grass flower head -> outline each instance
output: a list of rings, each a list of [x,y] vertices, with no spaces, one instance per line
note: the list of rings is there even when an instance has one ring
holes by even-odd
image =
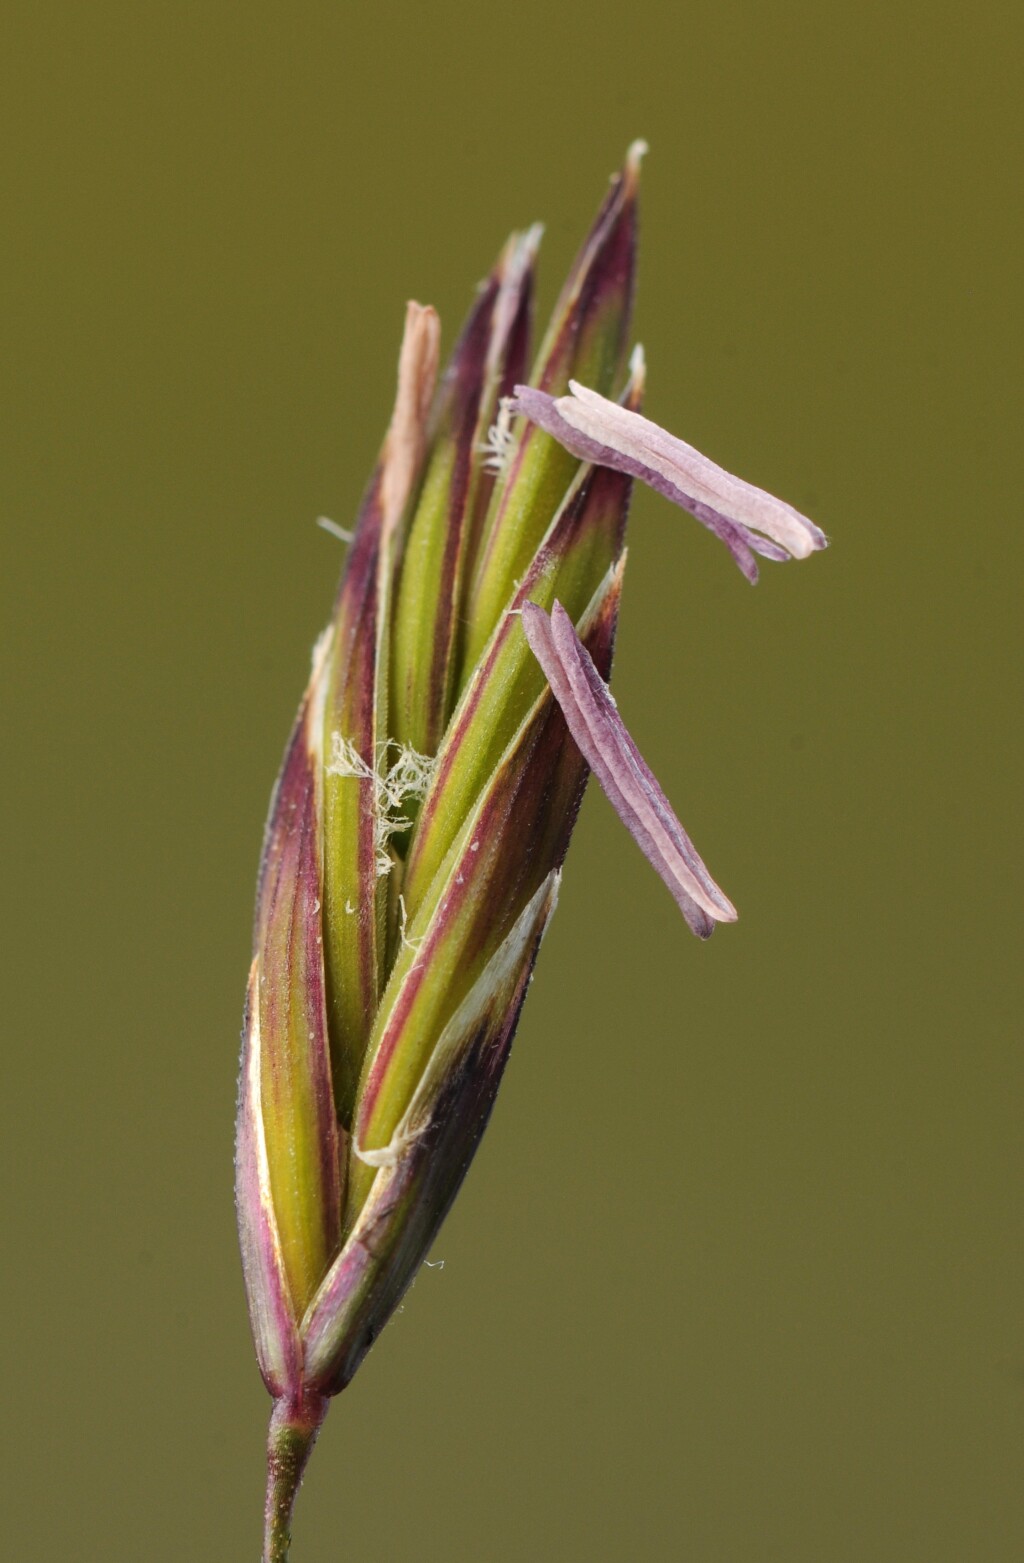
[[[735,916],[629,735],[608,688],[624,568],[627,513],[636,478],[678,502],[716,533],[752,580],[755,558],[803,558],[826,539],[798,512],[727,473],[643,416],[644,356],[628,348],[636,253],[637,143],[609,190],[563,289],[529,371],[537,229],[511,237],[479,291],[444,371],[439,374],[440,325],[432,309],[408,305],[395,409],[356,521],[330,624],[321,638],[271,802],[262,857],[244,1027],[236,1142],[236,1203],[249,1311],[260,1370],[272,1399],[264,1547],[266,1563],[286,1557],[293,1499],[330,1399],[348,1383],[422,1263],[465,1174],[492,1108],[540,944],[556,903],[562,865],[590,770],[701,939]]]

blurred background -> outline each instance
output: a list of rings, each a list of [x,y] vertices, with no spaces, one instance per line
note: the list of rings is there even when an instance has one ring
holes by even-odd
[[[447,343],[509,228],[543,219],[541,306],[547,308],[628,141],[647,136],[636,332],[648,350],[650,414],[729,467],[808,511],[833,537],[831,551],[747,585],[709,534],[650,494],[637,495],[615,682],[622,710],[742,920],[699,948],[598,791],[590,792],[494,1122],[452,1216],[405,1304],[328,1420],[298,1507],[293,1559],[471,1563],[678,1558],[696,1563],[1004,1563],[1024,1557],[1024,1312],[1020,1012],[1020,126],[1021,10],[1014,5],[714,0],[515,4],[62,4],[12,2],[2,23],[3,377],[4,886],[5,1551],[30,1560],[256,1559],[267,1402],[251,1350],[235,1243],[231,1164],[237,1047],[258,850],[269,791],[343,555],[313,518],[350,520],[388,418],[404,300],[438,306]]]

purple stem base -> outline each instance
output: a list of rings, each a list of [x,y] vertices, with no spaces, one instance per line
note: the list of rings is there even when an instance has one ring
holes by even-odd
[[[307,1390],[294,1397],[283,1397],[275,1402],[270,1421],[267,1448],[267,1482],[262,1563],[286,1563],[291,1537],[291,1521],[295,1500],[309,1458],[329,1406],[328,1398]]]

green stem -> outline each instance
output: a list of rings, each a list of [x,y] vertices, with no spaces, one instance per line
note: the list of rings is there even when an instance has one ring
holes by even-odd
[[[328,1399],[306,1389],[294,1397],[283,1397],[275,1402],[270,1421],[267,1449],[267,1479],[262,1563],[287,1563],[291,1534],[291,1520],[295,1499],[310,1455],[329,1405]]]

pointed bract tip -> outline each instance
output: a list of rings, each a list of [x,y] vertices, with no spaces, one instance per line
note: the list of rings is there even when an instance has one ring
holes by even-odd
[[[535,261],[544,232],[544,225],[538,221],[526,229],[513,231],[509,236],[499,256],[494,274],[505,287],[514,286],[530,268]],[[487,287],[486,281],[480,286]]]
[[[399,358],[398,388],[399,397],[415,393],[417,407],[428,406],[433,390],[431,366],[436,379],[436,366],[440,342],[440,321],[436,308],[409,299],[407,302]]]
[[[382,505],[386,523],[394,525],[404,508],[419,470],[425,447],[428,421],[437,379],[440,348],[440,321],[435,308],[409,300],[406,309],[405,324],[399,359],[396,399],[385,447],[385,465],[382,486]]]
[[[525,232],[518,236],[518,253],[523,259],[524,264],[532,262],[536,257],[545,232],[545,225],[541,222],[535,222]]]
[[[642,396],[646,386],[646,379],[647,369],[645,353],[642,343],[637,343],[634,347],[630,356],[628,368],[631,389]]]
[[[503,251],[499,267],[499,277],[506,318],[496,329],[493,335],[502,342],[511,322],[510,313],[519,305],[525,284],[535,264],[544,229],[543,224],[535,223],[526,231],[513,233]]]
[[[625,163],[626,169],[638,174],[643,159],[650,150],[648,142],[643,138],[637,138],[632,142],[627,150]]]
[[[642,162],[649,149],[647,141],[641,139],[636,139],[630,145],[627,151],[621,176],[623,182],[624,192],[628,198],[634,198],[639,182]]]

